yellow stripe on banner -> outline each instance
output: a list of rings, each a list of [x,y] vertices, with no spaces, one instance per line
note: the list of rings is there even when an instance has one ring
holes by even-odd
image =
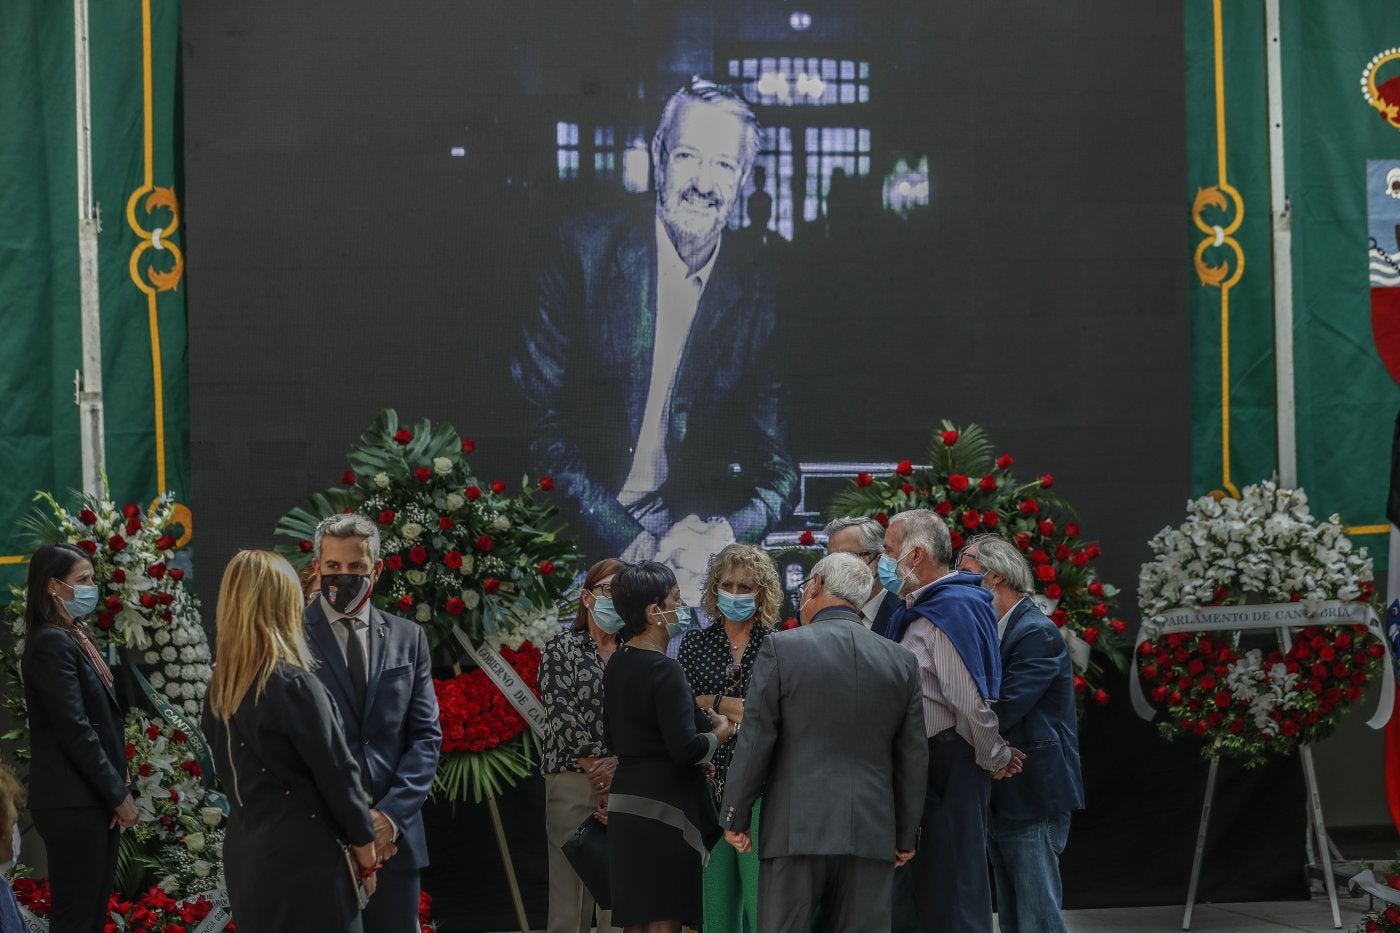
[[[1343,526],[1344,533],[1354,536],[1388,534],[1392,526],[1386,522],[1381,524]]]
[[[28,556],[18,555],[0,555],[0,565],[19,565],[28,562]]]
[[[1241,495],[1231,480],[1230,432],[1229,292],[1232,282],[1221,283],[1220,325],[1221,329],[1221,410],[1222,486],[1232,496],[1238,499]],[[1214,0],[1213,12],[1215,91],[1218,168],[1218,183],[1222,190],[1228,189],[1227,172],[1224,77],[1222,0]],[[1236,270],[1235,281],[1243,269],[1242,261]],[[1236,227],[1242,216],[1242,209],[1236,215]]]
[[[167,492],[166,474],[163,396],[163,380],[159,320],[156,290],[147,290],[149,328],[151,341],[157,478],[158,494],[163,495]],[[150,191],[154,186],[153,105],[153,53],[151,0],[142,0],[143,54],[143,94],[145,189]]]
[[[153,69],[151,12],[150,0],[143,0],[142,6],[143,26],[143,72],[145,185],[148,189],[153,186]]]

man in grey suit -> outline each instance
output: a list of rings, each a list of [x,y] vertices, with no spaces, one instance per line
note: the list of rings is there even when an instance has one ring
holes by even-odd
[[[818,905],[826,931],[877,931],[891,928],[891,873],[913,857],[925,788],[928,755],[917,664],[909,651],[865,628],[856,609],[868,599],[873,577],[868,567],[851,553],[833,553],[819,561],[799,594],[802,628],[769,636],[758,652],[745,701],[745,718],[726,781],[720,821],[729,842],[742,852],[752,848],[748,822],[757,796],[764,794],[760,858],[758,928],[766,933],[810,933]]]

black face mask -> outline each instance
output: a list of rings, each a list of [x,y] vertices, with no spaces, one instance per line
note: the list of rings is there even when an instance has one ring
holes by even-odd
[[[322,597],[340,613],[349,613],[353,607],[358,607],[363,597],[367,595],[370,588],[370,577],[363,574],[343,573],[321,574],[320,583]]]

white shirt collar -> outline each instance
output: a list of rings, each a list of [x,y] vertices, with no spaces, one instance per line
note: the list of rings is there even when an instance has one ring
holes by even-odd
[[[692,274],[676,249],[659,214],[654,219],[658,261],[658,277],[669,277],[681,280],[692,277],[697,278],[702,291],[708,280],[715,264],[720,250],[720,240],[716,241],[715,247],[706,263],[698,270]]]
[[[357,612],[352,616],[347,617],[355,619],[355,629],[367,628],[369,623],[372,599],[367,599]],[[319,599],[328,622],[335,623],[347,616],[337,610],[323,596]]]
[[[867,628],[871,628],[887,591],[882,588],[862,606],[860,613]]]

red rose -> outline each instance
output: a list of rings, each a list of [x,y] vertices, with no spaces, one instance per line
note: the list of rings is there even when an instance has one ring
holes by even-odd
[[[1295,603],[1301,601],[1303,597],[1303,593],[1295,591],[1290,594],[1290,601]]]
[[[948,479],[948,484],[951,489],[955,491],[964,491],[969,487],[970,482],[967,476],[960,474],[951,474]]]
[[[128,760],[132,759],[136,756],[137,749],[134,743],[128,742],[125,745],[125,753]]]
[[[1329,662],[1333,661],[1336,656],[1336,650],[1331,646],[1323,646],[1318,653],[1322,661]]]
[[[1153,688],[1152,693],[1153,700],[1158,703],[1162,703],[1166,700],[1169,692],[1167,687],[1163,686],[1160,686]]]
[[[439,528],[444,531],[451,529],[455,525],[455,521],[451,517],[443,516],[438,519]]]
[[[108,609],[113,612],[119,611],[123,606],[123,601],[119,596],[113,595],[108,597],[106,604]]]
[[[1040,534],[1044,537],[1049,537],[1055,534],[1055,525],[1051,520],[1047,519],[1041,521],[1038,527]]]
[[[142,527],[142,522],[137,518],[133,518],[128,520],[125,526],[125,531],[128,536],[133,536],[139,532]]]
[[[494,542],[491,536],[484,534],[475,539],[475,547],[482,552],[489,553],[492,549]]]
[[[160,592],[155,595],[157,600],[161,605],[168,606],[173,603],[174,598],[174,594],[169,592]]]
[[[462,453],[467,454],[473,453],[477,447],[474,439],[466,438],[461,441],[461,449]]]
[[[1100,635],[1100,629],[1092,626],[1088,626],[1084,628],[1082,635],[1084,641],[1091,645],[1095,644]]]
[[[986,528],[990,529],[995,528],[998,523],[999,519],[997,512],[983,512],[983,522]]]
[[[1092,614],[1098,618],[1105,618],[1108,614],[1108,606],[1104,603],[1100,602],[1095,604],[1092,609]]]
[[[79,511],[79,519],[84,525],[91,526],[96,524],[98,517],[91,509],[84,508]]]
[[[110,579],[110,582],[114,584],[121,584],[125,582],[125,573],[123,569],[119,568],[115,568],[112,572]]]
[[[1041,580],[1048,583],[1056,578],[1056,572],[1053,565],[1048,563],[1038,565],[1035,570],[1037,577]]]
[[[1293,736],[1297,734],[1299,730],[1299,725],[1294,719],[1285,719],[1281,724],[1281,731],[1284,736]]]
[[[1059,627],[1062,628],[1068,623],[1068,613],[1062,609],[1057,609],[1051,613],[1050,619]]]
[[[342,482],[344,485],[352,487],[356,485],[357,477],[353,471],[345,471],[342,476]]]
[[[1064,528],[1064,533],[1070,537],[1076,537],[1079,535],[1080,531],[1079,525],[1075,522],[1068,522]]]
[[[1093,695],[1094,701],[1101,706],[1105,706],[1109,703],[1110,696],[1107,691],[1101,688],[1095,691]]]
[[[171,534],[164,534],[155,541],[155,547],[159,550],[172,550],[176,545],[176,540]]]
[[[538,484],[541,491],[548,492],[554,490],[554,482],[551,476],[546,476],[541,478]]]
[[[1001,454],[996,460],[996,466],[1000,469],[1004,470],[1010,467],[1014,463],[1014,459],[1008,454]]]
[[[482,494],[482,490],[477,485],[471,485],[465,489],[464,494],[467,500],[474,501],[479,499]]]
[[[940,436],[945,446],[950,447],[954,446],[957,442],[959,438],[959,432],[955,430],[944,430],[940,432]]]
[[[962,534],[955,530],[950,530],[951,545],[953,549],[960,549],[963,545],[965,540]]]
[[[555,568],[553,563],[549,561],[541,561],[538,566],[539,571],[542,576],[551,576],[554,572]]]
[[[456,550],[450,550],[443,558],[443,563],[448,567],[454,569],[459,569],[462,565],[462,555]]]
[[[138,774],[143,777],[149,776],[152,772],[152,766],[148,763],[142,763],[138,768]]]
[[[460,615],[465,609],[465,604],[461,598],[453,597],[448,600],[445,606],[446,611],[450,614],[454,616]]]
[[[1048,599],[1057,600],[1062,596],[1062,590],[1059,584],[1055,583],[1050,583],[1045,587],[1044,594]]]
[[[981,515],[976,509],[970,509],[962,515],[962,524],[970,530],[975,529],[981,524]]]
[[[432,477],[432,472],[430,468],[425,466],[414,469],[413,475],[419,482],[426,483],[430,481]]]
[[[1081,676],[1075,673],[1073,684],[1076,692],[1083,692],[1087,687],[1087,681]]]
[[[935,504],[934,511],[941,516],[946,516],[952,512],[952,504],[946,501],[942,501]]]
[[[1141,667],[1141,672],[1144,679],[1151,680],[1157,678],[1160,669],[1154,664],[1148,664]]]
[[[138,601],[143,608],[153,608],[156,604],[156,594],[149,592],[140,594]]]
[[[911,460],[906,459],[899,462],[896,468],[896,474],[902,476],[910,476],[913,472],[913,468]]]
[[[978,484],[979,488],[984,491],[991,491],[995,490],[997,484],[995,478],[990,475],[985,475],[979,480]]]
[[[420,545],[412,548],[409,553],[409,558],[411,562],[417,565],[421,565],[427,561],[427,549]]]
[[[1114,619],[1110,622],[1110,626],[1116,635],[1123,635],[1126,629],[1126,622],[1120,619]]]
[[[1087,591],[1092,597],[1101,598],[1104,596],[1104,589],[1103,585],[1100,581],[1096,580],[1088,584]]]
[[[856,483],[858,487],[865,487],[870,486],[873,482],[873,478],[869,472],[858,472],[856,479]]]
[[[385,509],[380,512],[377,518],[378,522],[383,525],[390,525],[395,521],[396,513],[391,509]]]
[[[915,490],[915,487],[909,483],[903,483],[900,487],[901,493],[908,495],[912,494]]]
[[[393,440],[402,445],[405,445],[412,441],[414,435],[409,429],[401,428],[394,433]]]
[[[888,527],[889,519],[885,512],[878,512],[873,518],[883,527]]]
[[[112,552],[117,552],[126,548],[128,542],[119,535],[114,535],[108,540],[107,545]]]
[[[164,563],[158,562],[149,566],[146,571],[147,575],[154,579],[158,580],[163,579],[166,573],[166,567]],[[117,583],[114,572],[113,580]]]
[[[390,555],[385,562],[386,568],[391,571],[398,571],[402,569],[403,565],[402,558],[398,555]]]
[[[1043,549],[1035,549],[1028,555],[1029,559],[1033,565],[1039,565],[1049,563],[1050,559],[1048,554]]]
[[[1019,509],[1022,514],[1031,515],[1038,513],[1038,505],[1034,499],[1028,499],[1023,501],[1019,505]]]
[[[798,542],[803,546],[812,546],[815,542],[815,537],[811,530],[804,530],[799,537]]]
[[[1090,559],[1095,559],[1101,556],[1102,552],[1100,548],[1097,544],[1090,544],[1085,550],[1085,552]]]
[[[1043,474],[1038,479],[1039,483],[1042,488],[1048,489],[1052,487],[1054,482],[1053,474]]]
[[[1014,537],[1014,542],[1020,550],[1025,551],[1030,547],[1031,541],[1031,535],[1027,533],[1017,533]]]
[[[154,741],[160,736],[160,731],[158,727],[152,723],[147,728],[145,731],[145,735],[149,740]]]
[[[180,763],[180,769],[186,773],[193,777],[200,777],[202,774],[202,768],[195,759],[188,759]]]
[[[496,494],[501,494],[505,492],[508,487],[504,481],[497,479],[498,480],[493,480],[490,486],[491,491]]]
[[[1057,560],[1065,560],[1070,558],[1072,552],[1070,548],[1062,543],[1057,545],[1055,551],[1055,556]]]
[[[398,600],[398,606],[402,612],[408,612],[414,607],[414,601],[411,595],[406,594]]]
[[[493,595],[498,592],[500,585],[500,580],[493,577],[488,577],[483,582],[483,589],[486,594]]]
[[[1074,552],[1070,561],[1076,566],[1086,566],[1090,558],[1088,550],[1080,550]]]

